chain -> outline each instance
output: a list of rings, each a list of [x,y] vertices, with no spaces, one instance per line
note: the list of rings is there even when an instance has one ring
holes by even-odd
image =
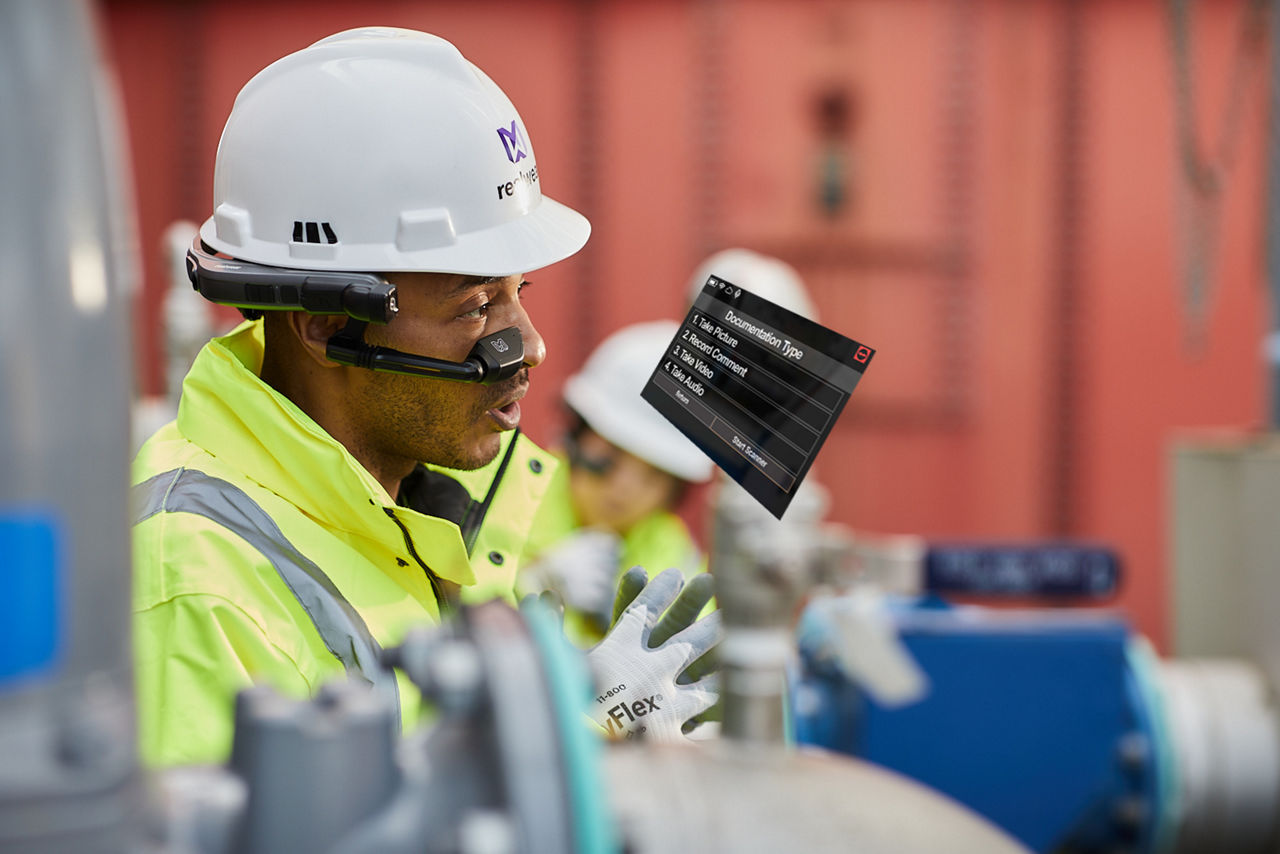
[[[1197,125],[1191,37],[1191,0],[1167,0],[1174,82],[1176,166],[1175,194],[1183,263],[1181,273],[1187,320],[1187,349],[1200,353],[1207,337],[1209,293],[1214,280],[1224,191],[1238,155],[1244,121],[1248,93],[1265,56],[1265,36],[1270,0],[1246,0],[1218,136],[1207,147],[1202,143]]]

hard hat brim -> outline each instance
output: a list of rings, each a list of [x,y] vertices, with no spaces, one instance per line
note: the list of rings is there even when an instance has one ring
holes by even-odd
[[[581,213],[543,195],[536,207],[523,216],[477,231],[457,235],[454,241],[446,246],[416,251],[400,251],[392,244],[336,244],[328,248],[328,258],[306,257],[317,252],[313,245],[304,246],[298,255],[291,251],[288,244],[249,238],[240,244],[221,238],[215,216],[205,221],[200,230],[201,239],[216,250],[239,259],[266,265],[301,269],[376,272],[432,272],[487,276],[504,276],[520,274],[543,268],[571,256],[584,246],[591,232],[590,223]]]

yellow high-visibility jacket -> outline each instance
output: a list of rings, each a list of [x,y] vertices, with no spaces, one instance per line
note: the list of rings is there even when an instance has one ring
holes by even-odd
[[[457,521],[397,505],[369,472],[306,414],[259,379],[263,350],[262,323],[247,322],[203,348],[185,381],[176,421],[160,429],[140,450],[133,467],[134,641],[141,754],[151,764],[222,761],[230,749],[234,693],[254,682],[266,682],[293,696],[307,696],[325,682],[351,674],[398,698],[406,725],[417,719],[418,697],[410,682],[391,676],[377,664],[381,649],[399,642],[409,627],[438,621],[440,580],[463,585],[467,602],[500,595],[514,601],[513,582],[534,512],[555,467],[555,459],[519,434],[504,434],[501,452],[490,465],[471,473],[420,468],[400,490],[412,508],[449,507]]]

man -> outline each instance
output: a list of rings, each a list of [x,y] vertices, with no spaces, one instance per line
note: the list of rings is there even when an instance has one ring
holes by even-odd
[[[397,698],[406,724],[417,714],[410,683],[381,669],[379,651],[460,599],[510,593],[518,557],[554,461],[518,434],[520,402],[546,347],[520,302],[525,273],[568,257],[584,245],[590,228],[583,216],[543,196],[534,152],[516,109],[497,86],[444,39],[408,30],[370,28],[339,33],[269,65],[240,91],[220,141],[215,169],[214,209],[188,259],[193,282],[205,297],[241,308],[251,321],[204,347],[184,383],[178,418],[147,441],[135,461],[135,634],[141,749],[151,763],[217,761],[226,755],[231,737],[231,697],[255,680],[301,696],[346,672]],[[612,645],[610,674],[625,670],[626,651]]]

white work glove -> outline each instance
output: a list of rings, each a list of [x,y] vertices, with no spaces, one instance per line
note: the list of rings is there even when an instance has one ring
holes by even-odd
[[[550,590],[568,607],[588,615],[599,624],[601,632],[609,625],[621,552],[621,542],[617,536],[607,531],[584,529],[573,534],[550,549],[521,571],[520,589],[527,594]]]
[[[718,701],[718,674],[705,675],[695,680],[680,680],[681,675],[697,660],[695,671],[703,670],[710,659],[699,660],[721,640],[719,612],[714,612],[698,621],[697,617],[712,595],[712,577],[700,574],[687,587],[679,570],[667,569],[646,584],[644,570],[636,566],[627,572],[619,586],[615,623],[605,639],[586,654],[598,687],[589,714],[610,736],[665,741],[682,741],[684,725],[710,709]]]

